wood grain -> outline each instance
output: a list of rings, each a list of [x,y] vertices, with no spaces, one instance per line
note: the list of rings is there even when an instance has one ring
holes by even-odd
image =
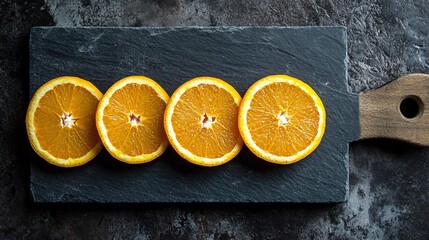
[[[377,138],[391,138],[423,146],[429,146],[429,75],[425,74],[410,74],[399,78],[375,90],[359,94],[359,109],[361,133],[360,139]],[[406,109],[400,107],[402,102]],[[411,116],[406,113],[411,111]]]

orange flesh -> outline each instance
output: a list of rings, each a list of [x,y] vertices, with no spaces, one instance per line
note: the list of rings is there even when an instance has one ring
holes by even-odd
[[[291,156],[296,154],[310,145],[315,138],[318,130],[319,113],[311,97],[298,87],[290,85],[286,83],[274,83],[263,88],[254,95],[247,116],[247,122],[250,134],[258,147],[272,154],[280,156]]]
[[[41,98],[38,106],[34,114],[34,119],[35,133],[39,141],[41,148],[47,151],[55,157],[64,159],[81,157],[88,153],[100,140],[96,129],[95,120],[95,114],[99,101],[94,95],[84,88],[70,84],[63,84],[55,87],[49,91]],[[62,126],[62,117],[66,113],[75,122],[70,124],[70,127]]]
[[[180,98],[180,100],[175,107],[172,119],[172,125],[178,141],[184,148],[196,155],[201,157],[216,158],[222,157],[236,146],[239,135],[237,120],[239,107],[234,101],[233,97],[225,90],[214,85],[206,84],[201,84],[196,87],[188,89]]]
[[[157,150],[162,143],[167,139],[163,126],[163,116],[166,104],[151,87],[141,84],[129,84],[114,92],[104,110],[103,121],[106,128],[108,137],[113,145],[122,152],[130,156],[137,156],[151,153]]]

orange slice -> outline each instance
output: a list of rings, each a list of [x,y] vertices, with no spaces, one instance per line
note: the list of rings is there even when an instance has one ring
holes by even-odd
[[[62,167],[70,167],[82,165],[94,158],[101,150],[102,146],[95,124],[95,113],[102,94],[93,84],[87,81],[76,77],[64,76],[49,81],[40,87],[35,93],[30,102],[26,117],[26,124],[27,132],[31,145],[35,152],[49,163]]]
[[[272,75],[259,80],[250,87],[243,98],[240,108],[239,119],[239,129],[245,143],[252,152],[260,158],[270,162],[281,164],[288,164],[296,162],[304,158],[316,149],[321,141],[324,134],[326,121],[326,114],[324,106],[321,100],[317,94],[310,86],[298,79],[285,75]]]
[[[167,106],[164,118],[164,125],[169,141],[179,155],[192,163],[203,166],[217,166],[226,163],[239,153],[242,147],[243,143],[238,130],[238,111],[241,98],[237,91],[230,85],[222,80],[211,77],[197,77],[183,84],[174,92],[168,105]]]
[[[169,144],[163,126],[163,116],[166,105],[169,100],[169,96],[160,85],[151,79],[141,76],[129,76],[118,81],[109,88],[101,100],[96,113],[96,125],[103,144],[110,154],[117,159],[126,163],[133,164],[145,163],[155,159],[163,153]]]

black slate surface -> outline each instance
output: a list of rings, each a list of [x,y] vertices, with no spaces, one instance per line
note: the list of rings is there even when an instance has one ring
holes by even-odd
[[[305,159],[292,165],[284,166],[270,164],[258,159],[245,148],[239,155],[228,164],[214,168],[205,168],[192,165],[183,160],[170,148],[158,160],[142,165],[127,165],[114,160],[105,150],[91,162],[81,167],[70,169],[62,169],[47,164],[33,152],[27,153],[31,163],[30,187],[34,202],[104,202],[109,203],[176,202],[342,202],[348,199],[348,143],[357,139],[359,131],[357,97],[347,92],[347,47],[346,29],[341,27],[234,27],[212,28],[81,28],[37,27],[32,30],[30,42],[30,97],[41,84],[53,78],[64,75],[74,75],[90,80],[103,92],[118,79],[130,75],[145,75],[159,82],[170,95],[181,84],[191,78],[203,75],[219,77],[233,85],[242,96],[251,84],[265,75],[284,73],[300,78],[310,84],[322,98],[327,112],[327,125],[325,135],[318,149]]]

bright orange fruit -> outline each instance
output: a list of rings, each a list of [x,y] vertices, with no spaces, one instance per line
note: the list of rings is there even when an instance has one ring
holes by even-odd
[[[174,92],[166,109],[164,119],[164,125],[169,141],[176,151],[184,158],[192,163],[203,166],[216,166],[226,163],[239,153],[242,147],[243,143],[238,130],[238,111],[241,98],[237,91],[229,84],[217,78],[209,77],[197,77],[183,84]]]
[[[151,79],[143,76],[130,76],[120,80],[111,86],[104,95],[99,104],[96,115],[96,121],[98,132],[105,147],[113,157],[121,161],[132,164],[144,163],[153,160],[162,154],[168,146],[168,142],[163,125],[163,117],[165,108],[169,100],[169,96],[160,85]]]
[[[240,108],[239,117],[239,129],[245,143],[254,154],[267,161],[280,164],[288,164],[296,162],[302,159],[315,150],[321,141],[324,134],[326,122],[326,114],[324,106],[320,98],[312,88],[301,80],[285,75],[272,75],[259,80],[250,87],[243,98]]]
[[[26,126],[29,139],[32,147],[36,153],[50,163],[62,167],[70,167],[82,165],[95,157],[101,150],[102,146],[95,124],[95,113],[102,94],[93,84],[87,81],[76,77],[64,76],[49,81],[40,87],[35,93],[30,102],[26,117]]]

